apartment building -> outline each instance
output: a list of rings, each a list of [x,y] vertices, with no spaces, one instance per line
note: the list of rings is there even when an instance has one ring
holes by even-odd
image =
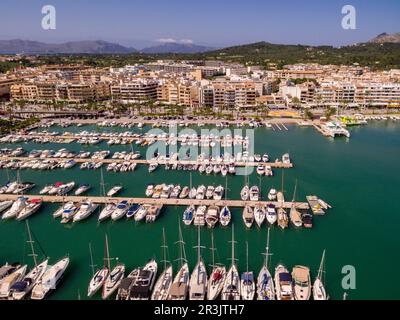
[[[119,101],[123,103],[133,103],[149,101],[157,101],[157,94],[158,82],[154,80],[148,79],[142,79],[138,78],[128,82],[119,82],[121,83],[111,85],[111,95],[113,100]]]

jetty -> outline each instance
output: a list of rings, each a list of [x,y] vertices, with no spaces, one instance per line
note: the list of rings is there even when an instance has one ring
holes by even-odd
[[[150,204],[168,206],[187,206],[191,205],[200,206],[210,206],[215,205],[221,207],[227,206],[234,208],[243,208],[247,206],[255,207],[257,205],[267,206],[269,204],[273,204],[278,208],[290,209],[294,205],[299,210],[308,210],[310,205],[306,202],[282,202],[260,201],[225,200],[211,200],[183,199],[147,198],[125,197],[116,197],[76,196],[70,196],[26,195],[25,196],[31,199],[40,199],[46,203],[62,203],[70,201],[76,202],[80,202],[90,199],[93,203],[104,204],[114,202],[127,201],[132,204]],[[15,200],[22,195],[0,194],[0,201]]]

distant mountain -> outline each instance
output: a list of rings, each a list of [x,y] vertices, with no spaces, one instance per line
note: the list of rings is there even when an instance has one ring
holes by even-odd
[[[138,51],[133,48],[128,48],[121,45],[100,40],[94,41],[77,41],[58,44],[52,44],[26,40],[15,39],[13,40],[0,40],[0,54],[22,54],[20,53],[29,54],[120,54],[136,52]]]
[[[369,43],[380,43],[378,44],[385,43],[400,43],[400,33],[391,34],[383,33],[370,40]]]
[[[186,54],[200,53],[210,51],[216,49],[209,47],[192,44],[188,44],[178,43],[172,42],[174,43],[167,43],[142,49],[141,52],[147,54],[163,54],[167,53]]]

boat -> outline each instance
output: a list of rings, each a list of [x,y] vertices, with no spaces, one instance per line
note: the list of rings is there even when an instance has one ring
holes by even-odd
[[[69,264],[69,257],[64,258],[48,268],[43,275],[41,279],[34,287],[32,291],[31,300],[43,300],[51,291],[56,289],[56,286],[62,278]]]
[[[61,186],[65,185],[61,182],[56,182],[50,189],[48,192],[49,195],[53,195],[57,194],[58,191],[60,187]]]
[[[171,264],[167,265],[168,261],[166,259],[166,251],[167,249],[165,237],[165,230],[163,227],[163,255],[164,257],[162,262],[164,263],[164,269],[163,271],[156,282],[154,286],[154,289],[151,296],[151,300],[154,300],[163,301],[167,299],[169,293],[173,278],[173,269]]]
[[[64,211],[64,210],[73,208],[74,207],[75,207],[74,203],[71,201],[69,202],[67,202],[62,205],[53,213],[53,217],[56,218],[61,217]]]
[[[109,271],[105,266],[104,268],[100,269],[93,273],[93,274],[88,286],[88,292],[86,296],[91,297],[97,293],[104,284],[107,278]]]
[[[127,212],[126,217],[129,219],[135,216],[141,207],[139,204],[134,204],[130,206]]]
[[[136,269],[136,274],[132,271],[131,275],[134,279],[129,289],[129,300],[148,300],[150,299],[157,273],[157,267],[158,269],[157,263],[153,258],[142,268]]]
[[[224,283],[226,275],[226,270],[225,266],[215,264],[215,256],[214,239],[213,232],[211,235],[211,240],[212,248],[211,246],[212,256],[212,271],[210,277],[208,281],[207,290],[207,299],[210,300],[216,300],[219,296],[222,290]]]
[[[4,278],[16,271],[20,266],[20,264],[19,263],[9,264],[7,263],[1,267],[0,268],[0,281]]]
[[[224,194],[224,187],[220,185],[216,187],[213,194],[213,199],[217,201],[221,200]]]
[[[285,153],[282,157],[282,162],[285,164],[291,164],[290,156],[289,153]]]
[[[280,264],[275,268],[275,273],[274,277],[275,283],[276,296],[277,300],[294,300],[293,289],[293,281],[292,277],[284,265]]]
[[[323,253],[317,276],[314,282],[313,287],[313,299],[316,300],[326,300],[328,299],[325,287],[323,280],[324,269],[325,255],[325,251],[324,249]]]
[[[265,208],[261,205],[256,205],[254,209],[254,218],[258,227],[261,227],[265,219],[266,215]]]
[[[116,185],[112,187],[107,193],[107,197],[112,197],[116,195],[118,193],[123,189],[123,186],[121,185]]]
[[[201,256],[201,252],[200,235],[200,226],[198,226],[198,243],[196,247],[197,251],[197,263],[193,270],[189,283],[189,300],[204,300],[206,296],[207,290],[207,274],[206,267]]]
[[[288,226],[289,221],[288,216],[285,210],[281,207],[277,209],[277,220],[278,226],[282,229],[286,229]]]
[[[25,275],[27,269],[27,265],[23,265],[18,268],[14,271],[2,279],[0,281],[0,299],[8,299],[11,293],[11,289],[13,285],[23,279]]]
[[[77,212],[79,208],[74,205],[71,207],[67,208],[63,210],[61,223],[64,224],[68,223],[69,222],[73,219],[74,216]]]
[[[16,220],[20,221],[25,219],[27,218],[38,211],[42,205],[42,200],[40,199],[32,199],[27,201],[27,205],[16,215]]]
[[[8,201],[4,201],[0,202],[0,214],[4,211],[11,207],[14,201],[10,200]]]
[[[117,263],[115,267],[111,270],[108,241],[108,237],[106,234],[105,240],[106,246],[105,244],[106,254],[107,268],[109,272],[103,285],[102,298],[104,300],[108,299],[118,288],[121,282],[124,277],[125,269],[125,265],[120,263]]]
[[[253,300],[255,295],[255,285],[254,276],[253,272],[248,270],[248,242],[246,242],[246,272],[244,272],[241,276],[240,289],[242,300]]]
[[[210,184],[207,188],[205,195],[206,199],[210,199],[212,198],[214,193],[215,187],[211,185]]]
[[[189,194],[189,198],[192,199],[196,199],[197,193],[197,189],[195,188],[191,188]]]
[[[180,248],[180,259],[179,257],[180,264],[180,268],[173,281],[170,287],[168,294],[167,300],[186,300],[189,288],[189,283],[190,277],[189,268],[188,264],[186,260],[186,255],[184,247],[184,243],[180,223],[179,226],[179,239],[178,243]]]
[[[136,213],[134,217],[134,220],[137,222],[142,221],[146,216],[148,212],[148,206],[142,204]]]
[[[71,183],[64,184],[58,187],[57,194],[61,196],[68,194],[75,186],[75,182],[69,182]]]
[[[219,220],[220,224],[224,227],[228,226],[231,220],[231,213],[228,207],[226,205],[220,212]]]
[[[151,173],[154,171],[158,168],[158,164],[157,163],[153,163],[149,165],[148,172]]]
[[[193,222],[194,218],[195,208],[196,207],[192,205],[188,207],[187,207],[183,214],[183,220],[184,224],[188,226],[189,225]]]
[[[207,209],[207,207],[205,206],[199,206],[196,211],[194,215],[194,220],[193,224],[196,226],[204,226],[206,222],[205,221],[205,217]]]
[[[196,194],[196,199],[199,200],[203,200],[205,198],[206,188],[204,185],[200,185],[197,189]]]
[[[259,201],[260,194],[259,187],[257,186],[253,186],[250,188],[249,195],[250,201]]]
[[[112,213],[114,212],[116,208],[116,204],[112,202],[108,203],[107,203],[103,209],[101,211],[98,218],[98,221],[101,222],[111,217]]]
[[[304,213],[301,215],[301,219],[304,227],[309,229],[313,227],[313,215],[310,213]]]
[[[46,186],[42,188],[39,192],[40,195],[44,195],[48,193],[52,188],[54,186],[50,185],[46,185]]]
[[[184,187],[183,188],[179,196],[179,199],[184,199],[188,197],[190,189],[188,189],[190,188],[186,186]]]
[[[88,191],[91,187],[89,184],[83,184],[79,186],[77,190],[76,190],[74,194],[76,195],[74,196],[78,196]]]
[[[303,223],[302,221],[301,214],[296,208],[295,201],[296,192],[297,188],[297,179],[296,182],[294,192],[291,209],[290,210],[290,220],[295,227],[301,227]]]
[[[292,272],[292,276],[294,284],[294,296],[296,300],[309,300],[311,295],[311,286],[310,271],[308,267],[302,266],[294,266]]]
[[[146,189],[145,194],[147,197],[151,197],[153,195],[155,186],[154,184],[149,184]]]
[[[22,280],[14,283],[11,288],[10,293],[13,300],[21,300],[32,291],[33,288],[43,275],[47,268],[48,260],[46,259],[41,263],[35,266]]]
[[[241,199],[244,201],[248,201],[249,199],[250,194],[250,190],[248,185],[246,185],[242,188],[241,193]]]
[[[256,171],[257,174],[261,176],[265,175],[265,165],[258,165]]]
[[[277,193],[276,189],[271,189],[268,194],[268,199],[271,201],[275,201],[277,198]]]
[[[269,301],[270,300],[275,300],[275,293],[274,282],[268,267],[269,256],[270,256],[269,250],[270,228],[268,228],[267,238],[267,242],[265,256],[264,264],[261,269],[258,276],[257,281],[257,300]]]
[[[231,266],[226,275],[223,287],[221,293],[221,300],[230,300],[228,301],[240,300],[240,284],[241,286],[239,274],[236,263],[234,252],[235,243],[234,238],[234,226],[232,226],[232,239],[231,243],[232,247],[232,259],[231,257],[232,262]]]
[[[19,197],[6,212],[2,215],[2,219],[4,220],[13,218],[15,217],[27,206],[28,198],[24,197]]]
[[[206,213],[205,220],[206,223],[209,228],[214,228],[217,222],[218,222],[219,214],[219,207],[214,205],[209,207]]]
[[[87,218],[98,208],[98,204],[93,203],[91,200],[86,200],[81,203],[79,209],[76,213],[73,218],[73,222],[78,222],[83,220]]]
[[[277,221],[277,215],[275,207],[275,205],[270,203],[267,206],[266,218],[269,224],[272,225]]]
[[[114,221],[118,220],[125,216],[129,208],[129,206],[128,201],[124,200],[120,202],[119,202],[115,209],[112,213],[111,215],[111,219]]]
[[[254,220],[254,214],[253,210],[250,206],[246,206],[243,211],[242,217],[246,227],[249,228],[251,228],[253,224]]]
[[[162,204],[158,205],[149,205],[148,210],[147,208],[146,223],[152,223],[156,220],[160,213],[162,208]]]

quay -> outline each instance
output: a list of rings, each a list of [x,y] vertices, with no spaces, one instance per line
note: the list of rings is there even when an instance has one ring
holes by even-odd
[[[106,159],[77,158],[60,158],[48,157],[44,158],[16,157],[12,157],[4,156],[0,157],[0,161],[4,160],[25,161],[52,161],[50,160],[61,162],[69,160],[73,160],[77,163],[83,163],[88,162],[108,164],[113,163],[127,163],[134,164],[132,163],[140,164],[151,165],[149,164],[157,163],[161,165],[166,164],[175,165],[173,164],[190,165],[198,165],[202,164],[209,165],[222,165],[226,164],[225,162],[211,161],[204,161],[201,163],[195,160],[167,160],[169,161],[161,160],[159,161],[155,160],[151,160],[137,159],[133,160],[115,159],[108,158]],[[272,168],[282,168],[284,169],[293,168],[293,163],[284,163],[281,161],[276,162],[235,162],[235,166],[242,167],[256,167],[260,165],[269,166]]]
[[[90,199],[94,203],[103,204],[113,202],[127,201],[132,204],[150,204],[168,206],[187,206],[191,205],[200,206],[208,206],[215,205],[221,207],[227,206],[234,208],[243,208],[247,206],[255,207],[257,205],[267,206],[267,204],[273,204],[278,208],[290,209],[293,205],[300,210],[307,210],[310,208],[308,202],[283,202],[257,201],[227,200],[211,200],[203,199],[205,200],[189,199],[171,199],[157,198],[159,199],[149,198],[111,197],[81,196],[69,196],[25,195],[27,197],[34,199],[40,199],[44,202],[51,203],[61,203],[70,201],[79,202]],[[0,201],[15,200],[22,195],[0,194]]]

